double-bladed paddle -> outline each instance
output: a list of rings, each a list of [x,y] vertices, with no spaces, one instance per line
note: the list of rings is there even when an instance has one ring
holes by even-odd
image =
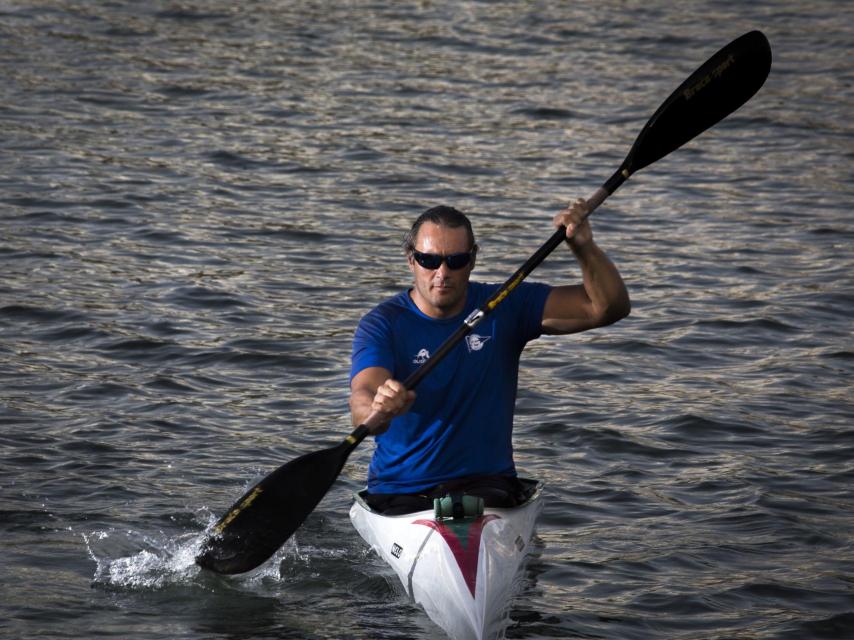
[[[354,430],[338,445],[302,456],[279,467],[246,492],[218,522],[203,544],[195,561],[202,567],[221,574],[234,574],[249,571],[267,560],[290,537],[326,494],[338,476],[349,455],[382,420],[381,416],[372,413],[365,422]],[[692,74],[667,98],[642,129],[621,166],[586,203],[591,213],[633,174],[670,153],[735,111],[759,90],[770,71],[771,51],[767,38],[760,31],[751,31],[722,48]],[[411,390],[477,325],[563,241],[566,230],[561,226],[493,295],[482,307],[471,314],[431,357],[403,382]]]

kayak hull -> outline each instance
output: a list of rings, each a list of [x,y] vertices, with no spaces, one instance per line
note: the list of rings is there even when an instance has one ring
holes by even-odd
[[[508,623],[509,605],[521,582],[521,571],[529,554],[537,518],[542,509],[542,483],[527,480],[533,490],[527,501],[515,508],[485,508],[483,515],[458,519],[436,519],[432,510],[401,515],[388,516],[373,512],[358,493],[350,512],[351,521],[364,540],[394,569],[411,600],[422,607],[430,618],[454,640],[481,640],[501,637]]]

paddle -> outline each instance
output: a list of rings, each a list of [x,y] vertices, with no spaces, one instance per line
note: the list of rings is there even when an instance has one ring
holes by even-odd
[[[196,561],[200,566],[218,573],[231,574],[249,571],[267,560],[294,532],[322,499],[337,478],[349,455],[382,420],[377,414],[372,414],[337,446],[307,454],[279,467],[244,494],[219,521],[203,544]],[[634,173],[670,153],[735,111],[759,90],[770,71],[771,51],[766,37],[758,31],[752,31],[738,38],[716,53],[673,92],[644,126],[620,168],[597,190],[587,204],[591,212],[595,209]],[[564,240],[566,230],[561,226],[482,307],[471,314],[431,357],[403,382],[411,390],[488,314]]]

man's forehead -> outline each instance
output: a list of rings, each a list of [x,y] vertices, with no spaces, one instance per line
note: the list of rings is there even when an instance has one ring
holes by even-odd
[[[461,226],[452,227],[427,221],[420,226],[414,241],[433,239],[442,239],[448,241],[455,241],[459,240],[468,245],[468,234],[466,228]]]

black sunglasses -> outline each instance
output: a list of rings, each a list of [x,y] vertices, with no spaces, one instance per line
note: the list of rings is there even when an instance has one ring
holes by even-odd
[[[444,255],[420,252],[412,248],[412,255],[416,262],[422,267],[429,270],[435,270],[439,268],[444,261],[450,270],[457,270],[465,267],[470,263],[474,255],[475,249],[467,252]]]

